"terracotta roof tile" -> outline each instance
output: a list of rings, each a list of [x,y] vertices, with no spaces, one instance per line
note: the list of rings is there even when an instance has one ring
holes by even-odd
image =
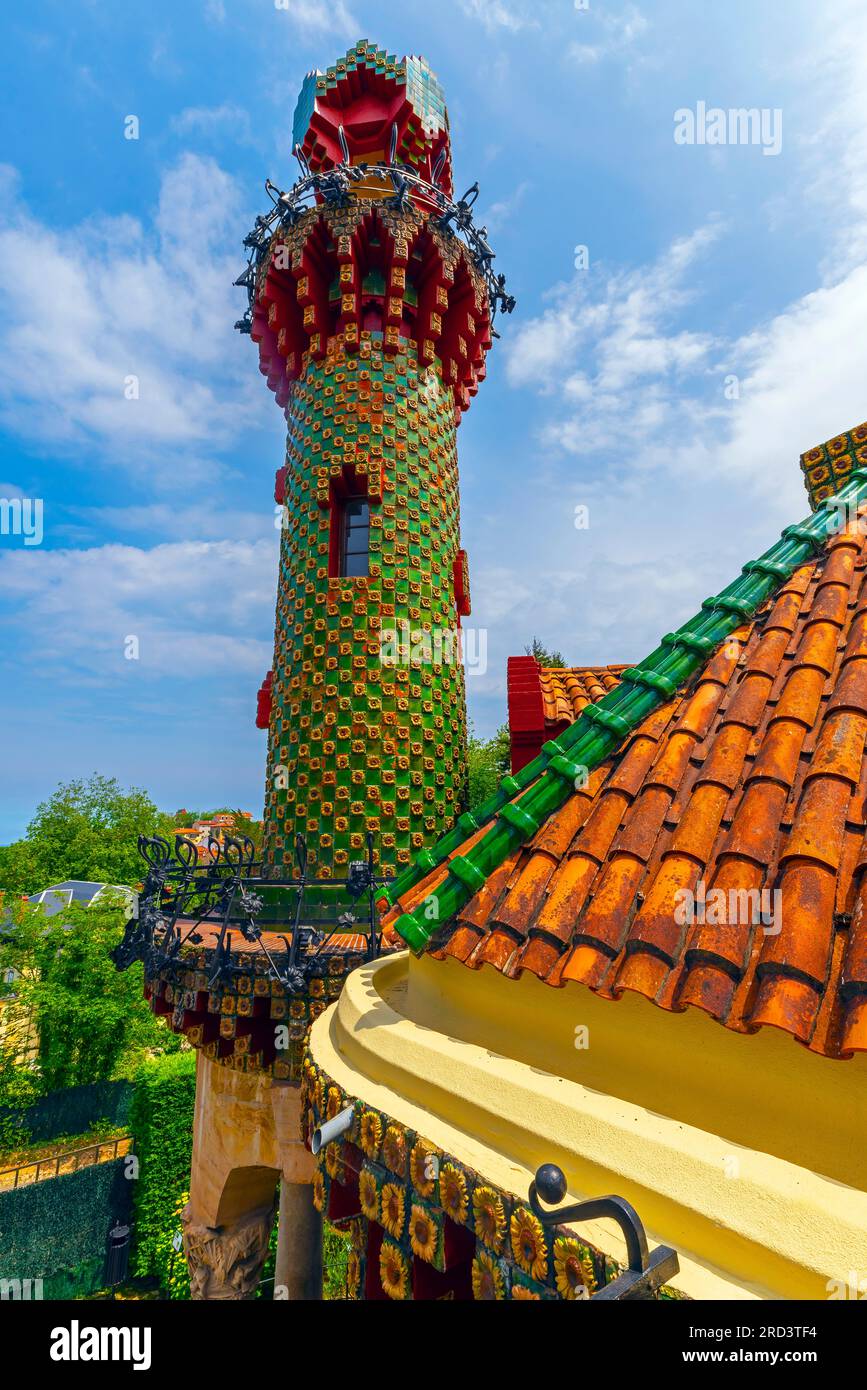
[[[571,723],[589,703],[594,703],[619,684],[622,673],[626,666],[570,668],[540,668],[540,679],[546,723],[553,726],[562,722]]]
[[[510,928],[521,938],[525,937],[528,922],[532,919],[541,902],[547,887],[558,865],[558,860],[550,854],[537,852],[530,855],[516,881],[508,890],[501,904],[491,915],[490,922]]]
[[[517,771],[536,756],[545,742],[554,738],[571,724],[588,705],[594,703],[619,685],[625,665],[564,668],[542,667],[533,656],[509,658],[507,674],[509,722],[512,744],[512,770]]]
[[[707,864],[713,852],[723,814],[729,798],[726,789],[711,782],[707,782],[696,788],[672,837],[671,848],[678,857],[685,857],[702,866]]]
[[[591,884],[598,870],[598,861],[584,854],[565,860],[537,917],[537,926],[550,935],[564,942],[570,940],[581,911],[586,901]]]
[[[832,538],[814,562],[800,566],[751,622],[715,651],[694,680],[632,731],[615,756],[500,867],[437,939],[437,954],[517,975],[528,970],[556,987],[577,980],[609,998],[635,990],[669,1011],[697,1007],[740,1034],[776,1026],[826,1057],[839,1058],[867,1048],[867,585],[867,539],[854,530]],[[540,675],[546,719],[595,696],[595,685],[588,671]],[[706,896],[704,912],[683,916],[683,890],[695,894],[701,884]],[[424,882],[404,896],[394,913],[411,911],[424,895]],[[592,668],[601,680],[615,681],[623,668]],[[744,904],[762,907],[768,921],[741,910]]]

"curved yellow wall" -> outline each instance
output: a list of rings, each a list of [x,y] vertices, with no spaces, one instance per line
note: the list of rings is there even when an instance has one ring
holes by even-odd
[[[675,1245],[682,1259],[675,1285],[696,1298],[826,1298],[828,1280],[867,1274],[867,1130],[864,1113],[865,1058],[829,1063],[769,1029],[749,1039],[734,1035],[695,1011],[672,1017],[631,995],[614,1005],[575,985],[556,991],[529,976],[509,982],[495,972],[400,955],[363,967],[349,977],[340,1001],[314,1024],[310,1046],[316,1062],[349,1092],[412,1128],[510,1192],[525,1194],[536,1166],[547,1160],[564,1168],[572,1198],[614,1191],[635,1204],[653,1242]],[[624,1249],[617,1229],[604,1222],[581,1228],[584,1237],[620,1259]],[[589,1029],[589,1048],[575,1049],[578,1027]]]

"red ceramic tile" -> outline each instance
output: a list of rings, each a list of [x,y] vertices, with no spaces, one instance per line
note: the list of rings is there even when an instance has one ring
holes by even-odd
[[[754,730],[761,721],[771,689],[772,679],[764,674],[752,673],[746,675],[735,692],[734,697],[726,707],[725,716],[725,724],[741,724],[749,730]]]

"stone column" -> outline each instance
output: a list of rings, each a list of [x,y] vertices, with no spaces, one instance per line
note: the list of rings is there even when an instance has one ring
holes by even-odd
[[[297,1301],[320,1301],[322,1297],[322,1217],[314,1206],[311,1185],[287,1181],[284,1177],[280,1191],[278,1238],[275,1278],[275,1298]]]
[[[282,1160],[277,1256],[275,1274],[275,1298],[297,1301],[319,1301],[322,1296],[322,1218],[313,1205],[312,1182],[316,1167],[315,1161],[301,1140],[300,1089],[293,1085],[276,1082],[271,1087],[271,1103],[278,1149]]]
[[[281,1182],[281,1223],[275,1288],[282,1285],[280,1298],[311,1301],[321,1298],[322,1260],[321,1218],[313,1206],[312,1190],[315,1162],[302,1142],[300,1132],[300,1088],[259,1073],[243,1073],[209,1060],[199,1052],[190,1197],[183,1219],[193,1300],[242,1300],[252,1297],[258,1285],[274,1220],[276,1183]]]

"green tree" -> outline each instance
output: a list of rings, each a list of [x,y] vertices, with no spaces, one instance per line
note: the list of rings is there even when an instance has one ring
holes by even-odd
[[[510,770],[511,746],[508,726],[502,726],[493,738],[488,740],[478,739],[471,727],[468,742],[468,790],[469,810],[473,810],[484,802],[495,792],[502,777]]]
[[[171,827],[171,819],[158,811],[146,792],[136,787],[124,791],[116,780],[95,774],[87,780],[78,779],[62,785],[38,807],[23,839],[0,850],[0,890],[32,894],[61,881],[75,879],[131,886],[142,879],[142,864],[137,852],[137,835],[164,833]]]
[[[129,1070],[148,1051],[159,1053],[177,1051],[182,1042],[154,1018],[143,996],[142,966],[138,963],[125,972],[117,972],[109,954],[123,936],[124,906],[107,898],[87,908],[75,903],[49,918],[40,907],[21,902],[6,904],[0,946],[0,980],[14,970],[15,980],[4,988],[15,992],[17,1007],[31,1014],[38,1038],[38,1074],[41,1087],[47,1091],[108,1079]]]
[[[534,657],[542,667],[557,668],[564,668],[566,663],[560,651],[550,651],[545,648],[540,640],[534,636],[531,645],[525,646],[525,655]]]

